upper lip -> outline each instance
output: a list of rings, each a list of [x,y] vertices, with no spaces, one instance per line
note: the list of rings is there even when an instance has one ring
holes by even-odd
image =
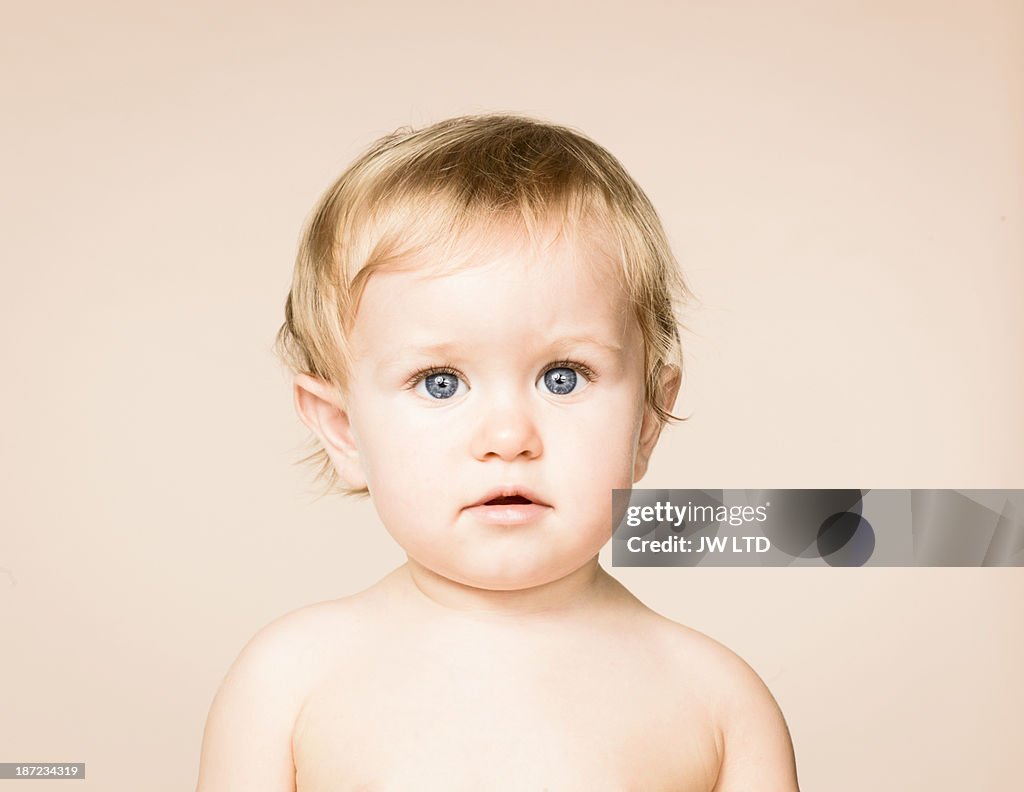
[[[504,497],[520,496],[528,499],[536,504],[544,506],[550,506],[533,491],[526,487],[517,485],[508,485],[493,488],[482,497],[467,508],[471,508],[477,506],[482,505],[495,498]]]

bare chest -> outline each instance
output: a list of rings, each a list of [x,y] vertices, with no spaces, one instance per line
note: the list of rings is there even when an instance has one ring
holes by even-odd
[[[700,702],[677,678],[680,669],[651,668],[621,652],[583,653],[550,662],[468,653],[375,657],[326,675],[310,690],[295,726],[293,742],[297,792],[390,792],[412,790],[465,790],[579,792],[685,790],[707,792],[713,787],[719,765],[714,726]]]

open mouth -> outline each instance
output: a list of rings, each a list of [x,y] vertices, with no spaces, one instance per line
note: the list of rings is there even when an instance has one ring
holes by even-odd
[[[551,511],[551,507],[522,494],[495,496],[468,509],[468,513],[472,519],[487,524],[502,526],[515,526],[538,522]]]
[[[527,498],[518,495],[514,496],[505,496],[494,498],[486,502],[484,505],[502,505],[525,504],[531,504],[534,502]]]

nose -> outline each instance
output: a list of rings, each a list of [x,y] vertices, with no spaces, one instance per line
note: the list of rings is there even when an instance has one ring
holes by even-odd
[[[531,459],[538,457],[542,452],[541,438],[538,426],[528,406],[516,400],[504,400],[499,404],[492,404],[485,411],[474,435],[472,452],[477,459],[484,460],[491,457],[495,457],[508,461],[524,458]]]

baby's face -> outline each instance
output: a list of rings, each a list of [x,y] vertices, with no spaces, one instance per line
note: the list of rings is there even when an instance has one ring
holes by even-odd
[[[609,263],[599,252],[579,252],[575,266],[563,242],[534,259],[522,251],[497,245],[480,266],[440,276],[417,272],[379,272],[368,281],[351,336],[355,359],[346,406],[360,466],[382,522],[408,555],[434,572],[464,584],[487,589],[520,589],[555,581],[591,561],[611,535],[611,489],[631,487],[636,477],[638,440],[644,415],[643,347],[640,334]],[[501,487],[526,487],[546,506],[470,508]]]

